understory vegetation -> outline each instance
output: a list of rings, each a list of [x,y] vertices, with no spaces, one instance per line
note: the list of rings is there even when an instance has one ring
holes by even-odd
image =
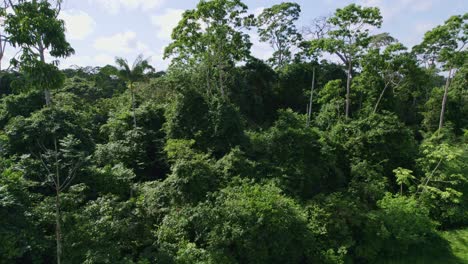
[[[118,57],[114,66],[59,69],[56,59],[72,56],[74,51],[65,38],[65,24],[57,17],[60,7],[46,1],[11,1],[11,13],[1,8],[4,21],[1,41],[22,51],[11,61],[12,67],[0,74],[0,263],[389,263],[468,263],[468,62],[467,58],[468,14],[456,14],[425,34],[423,41],[415,47],[407,48],[388,33],[371,34],[383,24],[379,9],[352,4],[336,10],[330,17],[316,20],[306,34],[295,27],[301,11],[299,4],[283,3],[267,8],[256,17],[248,14],[248,7],[239,0],[201,0],[195,9],[186,11],[172,34],[172,42],[165,50],[165,56],[173,60],[166,72],[157,72],[142,55],[132,63]],[[275,50],[267,62],[253,57],[250,52],[252,44],[246,30],[253,30]]]

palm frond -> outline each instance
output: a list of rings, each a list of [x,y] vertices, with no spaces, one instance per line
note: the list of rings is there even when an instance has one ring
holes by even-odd
[[[139,60],[137,64],[135,64],[133,70],[132,69],[132,74],[139,80],[144,79],[145,73],[148,71],[154,71],[154,68],[150,65],[149,60],[150,62],[150,58],[145,58],[147,59],[143,59]]]
[[[127,60],[123,58],[117,57],[116,59],[116,63],[118,67],[118,73],[119,77],[125,81],[133,82],[137,82],[144,79],[145,75],[145,72],[149,70],[154,71],[154,68],[149,64],[150,58],[144,59],[143,55],[140,53],[133,63],[131,69]]]
[[[138,67],[138,65],[139,65],[144,61],[143,56],[142,54],[139,54],[133,63],[132,67],[132,71]]]
[[[129,68],[128,61],[125,59],[120,57],[116,57],[115,59],[116,65],[117,63],[118,68],[123,69],[129,72],[131,71],[130,66]]]

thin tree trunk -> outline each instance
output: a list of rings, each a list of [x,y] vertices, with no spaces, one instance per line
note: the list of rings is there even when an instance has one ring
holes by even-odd
[[[56,188],[56,213],[55,211],[56,217],[56,244],[57,264],[61,264],[62,252],[62,238],[61,225],[60,198],[60,190],[58,185]]]
[[[350,91],[351,81],[352,75],[351,77],[352,67],[352,62],[350,58],[348,63],[349,63],[348,67],[347,76],[346,95],[346,107],[345,114],[346,118],[349,118],[350,100]]]
[[[223,80],[223,75],[221,66],[218,67],[219,73],[218,72],[219,76],[219,85],[222,97],[223,98],[225,98],[225,94]]]
[[[211,91],[212,89],[211,90],[210,80],[211,82],[210,76],[211,62],[209,62],[206,68],[206,79],[207,91],[207,95],[210,96],[211,96]]]
[[[307,122],[307,127],[309,127],[310,126],[312,110],[313,100],[313,94],[315,87],[315,66],[313,69],[313,75],[312,80],[311,91],[309,103],[308,109]]]
[[[54,135],[55,162],[55,173],[56,181],[55,179],[56,199],[55,210],[56,222],[56,244],[57,260],[57,264],[61,264],[62,252],[62,241],[61,222],[60,197],[61,189],[60,176],[58,160],[58,150],[57,141]]]
[[[222,41],[220,45],[217,45],[218,50],[216,62],[217,62],[218,73],[219,87],[221,94],[222,98],[226,98],[226,96],[224,84],[224,72],[223,74],[224,68],[224,62],[222,57],[220,58],[221,55],[225,45],[224,41]]]
[[[377,111],[377,109],[382,99],[385,92],[389,85],[389,83],[387,83],[382,91],[374,108],[373,114],[374,112],[374,115]]]
[[[449,74],[446,81],[444,93],[442,103],[441,111],[440,116],[439,127],[439,131],[443,128],[445,111],[446,111],[446,106],[448,94],[451,78],[452,73],[453,69],[449,69]]]
[[[44,89],[44,94],[45,98],[46,106],[49,106],[48,107],[52,105],[52,102],[50,90],[47,88]],[[39,42],[39,49],[40,59],[42,63],[45,63],[45,49],[43,46],[42,42]]]
[[[45,88],[44,93],[46,104],[46,106],[50,107],[52,103],[50,90],[46,89]]]
[[[444,158],[443,156],[438,162],[434,169],[432,171],[430,175],[431,176],[428,176],[425,182],[422,186],[420,185],[417,190],[416,193],[422,192],[426,189],[422,189],[420,188],[425,188],[429,183],[431,179],[434,175],[437,170],[441,164]]]
[[[132,100],[132,106],[133,118],[133,122],[134,128],[137,128],[136,115],[136,106],[135,97],[133,89],[133,85],[131,85],[130,88]]]

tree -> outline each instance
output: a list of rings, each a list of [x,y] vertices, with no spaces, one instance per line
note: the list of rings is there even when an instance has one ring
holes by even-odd
[[[154,101],[148,101],[141,104],[136,110],[136,116],[139,125],[138,129],[133,129],[133,114],[126,108],[117,107],[105,124],[99,127],[100,132],[106,140],[101,144],[97,144],[94,155],[95,160],[100,166],[117,165],[122,164],[126,167],[134,171],[138,176],[137,181],[158,178],[162,178],[167,171],[167,166],[164,161],[163,148],[165,141],[165,133],[163,127],[165,122],[164,113],[164,109]]]
[[[450,134],[452,131],[457,135],[463,135],[464,131],[462,131],[468,127],[468,97],[466,81],[468,78],[468,64],[463,65],[465,66],[459,68],[450,82],[450,88],[448,91],[446,105],[446,110],[444,114],[444,122],[443,133],[449,132]],[[426,69],[425,71],[429,73],[427,76],[433,80],[438,80],[438,82],[429,83],[431,89],[427,91],[426,99],[424,102],[422,114],[424,116],[423,125],[425,131],[430,132],[437,131],[439,127],[440,121],[441,97],[442,99],[445,91],[444,86],[444,77],[436,74],[434,69]]]
[[[356,164],[362,161],[367,161],[372,165],[382,165],[382,175],[389,177],[393,176],[393,169],[400,167],[411,169],[414,167],[414,158],[416,154],[416,142],[414,138],[413,132],[400,121],[397,116],[385,110],[382,114],[374,114],[361,119],[356,119],[350,122],[340,122],[334,126],[327,135],[334,144],[339,146],[344,149],[343,153],[347,156],[347,160],[352,164]]]
[[[328,81],[339,79],[345,79],[346,77],[345,73],[341,70],[339,66],[335,64],[323,61],[319,64],[316,62],[294,62],[287,65],[277,71],[278,78],[275,86],[274,87],[275,104],[274,106],[275,110],[290,108],[295,111],[300,113],[304,113],[306,109],[306,105],[310,102],[310,98],[311,86],[313,78],[314,68],[316,73],[315,83],[316,87],[324,87]],[[319,89],[314,89],[314,93],[317,93]],[[315,102],[317,98],[313,98]]]
[[[135,241],[142,237],[141,228],[141,221],[134,212],[135,202],[132,200],[121,201],[118,197],[111,195],[104,195],[94,200],[89,201],[77,210],[68,214],[70,230],[66,237],[68,244],[66,248],[67,258],[67,263],[131,263],[133,258],[139,253],[134,245]]]
[[[273,57],[269,59],[270,62],[273,67],[280,68],[291,61],[291,48],[303,39],[301,35],[294,24],[298,19],[301,11],[300,4],[288,2],[283,2],[283,3],[275,5],[269,8],[264,9],[257,19],[258,33],[262,42],[269,42],[271,46],[274,50]]]
[[[384,63],[384,69],[382,72],[382,78],[384,81],[384,86],[375,104],[374,108],[373,113],[376,113],[379,105],[387,89],[392,86],[394,87],[398,86],[401,79],[398,69],[402,66],[403,60],[402,62],[402,57],[396,57],[399,55],[398,52],[405,50],[404,46],[400,44],[396,44],[386,48],[384,53],[382,57],[385,56]],[[393,55],[392,52],[398,53]]]
[[[372,239],[367,243],[381,246],[380,253],[380,258],[389,258],[404,255],[409,251],[411,246],[419,246],[423,243],[429,241],[435,234],[436,222],[429,217],[429,210],[420,204],[414,197],[398,196],[393,196],[388,193],[377,204],[379,209],[368,214],[369,219],[375,219],[380,222],[377,228],[382,231],[373,230]],[[373,246],[366,245],[370,248]]]
[[[330,185],[338,184],[343,181],[341,178],[342,174],[338,164],[336,164],[329,147],[320,138],[319,132],[314,128],[306,126],[306,116],[295,113],[289,109],[287,110],[280,110],[278,120],[267,130],[255,133],[250,133],[250,137],[251,149],[248,156],[254,157],[259,164],[258,169],[259,173],[265,178],[272,178],[279,182],[278,186],[284,190],[287,194],[292,195],[305,200],[310,198],[320,192],[328,190]]]
[[[406,169],[399,167],[396,169],[392,171],[395,173],[396,179],[397,184],[400,185],[400,195],[403,195],[403,184],[407,185],[405,186],[409,186],[411,185],[410,180],[414,180],[416,178],[412,175],[413,171],[411,170]]]
[[[47,50],[51,56],[56,58],[63,57],[67,57],[73,54],[74,50],[67,41],[65,35],[65,28],[64,21],[57,18],[60,11],[60,6],[53,8],[48,1],[34,1],[31,2],[21,1],[17,4],[11,5],[14,12],[6,16],[5,25],[5,30],[9,35],[9,41],[13,46],[21,49],[21,53],[20,60],[12,59],[12,65],[19,67],[25,73],[29,76],[29,81],[37,88],[44,90],[46,103],[49,106],[52,102],[50,92],[51,89],[55,89],[61,86],[64,78],[57,67],[58,61],[56,60],[51,63],[47,63],[45,58]]]
[[[468,43],[468,26],[466,21],[468,20],[468,13],[464,14],[464,15],[452,16],[442,25],[438,26],[425,34],[423,42],[421,44],[414,47],[414,52],[423,55],[423,59],[429,62],[432,67],[435,67],[435,63],[440,63],[443,70],[448,71],[448,75],[446,81],[440,114],[439,123],[439,130],[441,130],[444,124],[444,117],[446,109],[448,94],[451,81],[459,68],[466,64],[467,52],[465,45]]]
[[[236,63],[249,57],[251,45],[249,35],[241,30],[249,28],[252,23],[252,16],[244,16],[248,9],[246,5],[239,0],[214,0],[208,1],[202,0],[198,4],[196,9],[185,11],[182,19],[172,32],[172,36],[173,42],[165,48],[164,57],[174,57],[176,62],[191,65],[196,67],[205,66],[205,80],[208,93],[213,93],[212,88],[216,88],[224,98],[226,94],[225,88],[228,75],[226,74]]]
[[[212,158],[207,154],[192,149],[193,140],[169,140],[165,148],[168,158],[172,164],[171,169],[172,173],[165,179],[164,184],[176,194],[172,199],[177,204],[197,203],[205,200],[208,193],[215,191],[219,185],[219,177],[216,172]]]
[[[400,90],[400,86],[403,86],[409,82],[410,78],[409,76],[418,73],[413,69],[418,65],[415,57],[410,53],[406,52],[406,48],[399,42],[388,44],[385,48],[379,47],[373,48],[361,58],[362,71],[355,81],[357,87],[356,88],[361,94],[366,95],[362,108],[367,112],[377,113],[378,109],[389,89],[395,93]],[[413,90],[417,90],[411,84]],[[417,91],[410,91],[414,93]]]
[[[334,15],[326,20],[330,25],[330,30],[325,34],[323,38],[312,40],[310,44],[312,52],[323,51],[336,55],[347,68],[346,101],[345,115],[347,119],[350,114],[350,93],[353,69],[356,64],[358,59],[363,53],[368,46],[372,39],[369,32],[372,27],[380,27],[382,23],[382,17],[378,8],[368,7],[362,7],[355,4],[351,4],[341,9],[337,9]]]
[[[23,174],[19,168],[15,168],[16,164],[10,160],[5,160],[0,158],[0,238],[0,246],[2,250],[0,252],[0,263],[11,263],[32,249],[32,245],[35,241],[31,213],[31,206],[33,198],[28,189],[32,183],[23,178]]]
[[[47,149],[43,146],[43,152],[37,155],[46,174],[46,182],[55,190],[55,212],[56,252],[57,263],[60,264],[62,259],[62,252],[63,248],[62,239],[63,235],[62,230],[61,195],[72,183],[82,165],[87,159],[83,151],[79,150],[80,141],[71,135],[69,135],[57,142],[58,141],[54,141],[54,149]]]
[[[207,98],[198,92],[191,89],[186,89],[176,98],[175,98],[166,113],[167,122],[166,124],[167,138],[172,139],[195,139],[195,148],[207,152],[212,152],[216,157],[221,157],[230,151],[230,149],[243,144],[245,137],[242,118],[237,108],[225,98]]]
[[[134,128],[137,128],[137,124],[135,112],[136,108],[135,96],[135,92],[134,87],[135,83],[144,80],[146,71],[155,69],[149,64],[149,59],[143,59],[143,55],[139,55],[136,59],[131,67],[129,65],[126,59],[120,58],[116,58],[116,63],[119,68],[117,73],[120,78],[127,83],[127,86],[130,91],[132,100],[133,122]]]
[[[271,121],[274,116],[275,111],[273,106],[274,98],[273,88],[277,78],[276,72],[268,65],[259,59],[250,58],[244,66],[236,68],[234,73],[230,99],[234,104],[238,106],[241,113],[247,120],[249,124],[253,125],[265,123]]]
[[[320,128],[324,130],[328,130],[335,124],[342,119],[344,112],[342,108],[344,101],[343,97],[344,97],[342,80],[338,79],[327,82],[318,94],[317,102],[322,106],[316,118],[316,123]]]
[[[385,32],[386,33],[382,33],[375,35],[372,36],[369,46],[371,48],[378,49],[386,47],[396,42],[398,42],[398,40],[391,36],[389,33]]]
[[[445,226],[466,223],[467,219],[466,208],[468,205],[465,197],[466,187],[468,183],[467,175],[468,171],[466,164],[468,161],[468,146],[465,135],[461,141],[448,139],[442,134],[436,133],[424,140],[420,146],[421,158],[417,159],[417,164],[420,170],[425,175],[419,175],[417,189],[415,187],[415,193],[422,202],[427,205],[431,211],[431,215]]]
[[[315,263],[315,258],[319,253],[316,248],[304,214],[298,204],[292,199],[284,196],[279,188],[271,184],[253,184],[247,180],[238,185],[228,187],[212,195],[213,198],[196,206],[186,207],[172,211],[164,220],[157,233],[160,252],[168,257],[168,263]]]

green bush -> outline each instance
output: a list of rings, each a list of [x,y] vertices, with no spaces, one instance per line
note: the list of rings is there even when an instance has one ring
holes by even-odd
[[[308,230],[306,218],[299,206],[293,200],[282,195],[280,189],[270,184],[261,185],[245,182],[239,186],[228,187],[213,195],[211,199],[194,207],[186,207],[175,210],[166,217],[158,231],[158,242],[165,257],[171,259],[176,263],[312,263],[315,252],[311,234]]]
[[[358,249],[358,255],[367,259],[372,260],[376,258],[389,258],[408,254],[410,247],[428,245],[434,241],[436,237],[436,228],[437,224],[429,217],[429,210],[422,205],[419,201],[412,197],[401,196],[399,195],[394,196],[388,193],[378,203],[379,210],[372,211],[367,215],[368,219],[366,227],[364,242]]]

